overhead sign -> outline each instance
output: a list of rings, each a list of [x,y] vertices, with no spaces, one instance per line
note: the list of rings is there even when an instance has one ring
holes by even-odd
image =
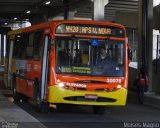
[[[62,24],[58,26],[56,30],[56,34],[78,34],[93,35],[113,36],[120,37],[124,37],[124,33],[123,29],[111,26],[94,25],[90,25],[86,24],[88,25],[80,24]]]

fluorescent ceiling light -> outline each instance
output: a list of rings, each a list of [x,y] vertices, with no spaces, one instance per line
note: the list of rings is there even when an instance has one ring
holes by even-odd
[[[15,17],[14,20],[17,20],[17,17]]]
[[[49,1],[46,1],[45,4],[48,5],[52,2]]]
[[[4,24],[6,25],[9,24],[5,22]]]
[[[28,14],[32,12],[29,10],[25,12]]]

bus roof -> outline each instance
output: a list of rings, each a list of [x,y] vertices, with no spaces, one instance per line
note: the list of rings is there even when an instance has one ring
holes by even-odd
[[[54,20],[56,21],[51,21],[35,25],[32,25],[32,26],[20,29],[11,31],[8,32],[8,35],[14,35],[20,33],[32,31],[43,29],[51,28],[52,31],[56,28],[54,27],[60,24],[67,23],[81,24],[85,24],[98,25],[102,25],[113,26],[118,27],[124,29],[124,26],[119,24],[108,22],[97,21],[89,20]]]

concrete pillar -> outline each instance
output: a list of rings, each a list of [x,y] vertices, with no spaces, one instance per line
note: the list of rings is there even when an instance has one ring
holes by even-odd
[[[2,33],[0,33],[0,65],[4,65],[4,63],[5,65],[4,60],[6,49],[6,33],[4,32]]]
[[[3,32],[1,35],[0,33],[0,41],[1,39],[0,44],[0,65],[4,65],[4,50],[5,52],[4,46],[6,43],[6,36]]]
[[[68,18],[69,19],[74,19],[76,11],[69,11]]]
[[[1,45],[3,41],[2,40],[2,34],[0,32],[0,64],[1,62]]]
[[[0,65],[4,65],[5,64],[5,60],[4,62],[5,59],[6,51],[6,36],[9,30],[10,32],[11,28],[9,27],[1,27],[0,30]]]
[[[92,13],[93,11],[92,15],[92,19],[95,20],[100,21],[104,21],[105,20],[105,16],[104,11],[105,13],[104,8],[105,10],[105,5],[109,3],[109,0],[91,0],[93,3],[93,9]]]
[[[63,0],[64,10],[64,20],[67,20],[69,15],[69,0]]]
[[[153,30],[152,26],[153,12],[153,1],[151,0],[139,0],[139,22],[138,29],[139,35],[138,52],[138,70],[141,66],[141,62],[144,62],[145,66],[147,70],[147,72],[149,79],[150,82],[149,91],[152,91],[153,87],[152,82],[152,57],[153,41]]]
[[[152,91],[153,90],[153,86],[155,85],[152,85],[153,81],[152,83],[153,68],[152,61],[153,63],[152,59],[153,55],[153,1],[152,0],[148,0],[148,27],[149,27],[148,31],[149,29],[148,34],[149,35],[148,42],[149,51],[148,56],[148,71],[150,83],[151,86],[149,87],[149,91]]]
[[[5,41],[5,37],[3,33],[1,36],[1,47],[0,52],[1,50],[0,55],[1,56],[0,59],[1,57],[0,64],[0,65],[4,65],[4,43],[7,43]]]
[[[74,18],[76,11],[70,11],[69,6],[69,0],[63,0],[64,10],[64,20],[73,19],[74,19]]]
[[[122,24],[126,27],[131,28],[138,28],[138,22],[137,21],[138,17],[138,13],[132,12],[127,12],[117,11],[116,14],[116,21],[114,22],[121,24]]]

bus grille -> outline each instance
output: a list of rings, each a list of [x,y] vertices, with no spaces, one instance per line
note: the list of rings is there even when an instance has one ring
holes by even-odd
[[[83,96],[74,96],[70,97],[65,97],[64,100],[73,101],[80,101],[93,102],[116,102],[116,99],[111,98],[99,97],[96,99],[90,99],[86,98]]]

